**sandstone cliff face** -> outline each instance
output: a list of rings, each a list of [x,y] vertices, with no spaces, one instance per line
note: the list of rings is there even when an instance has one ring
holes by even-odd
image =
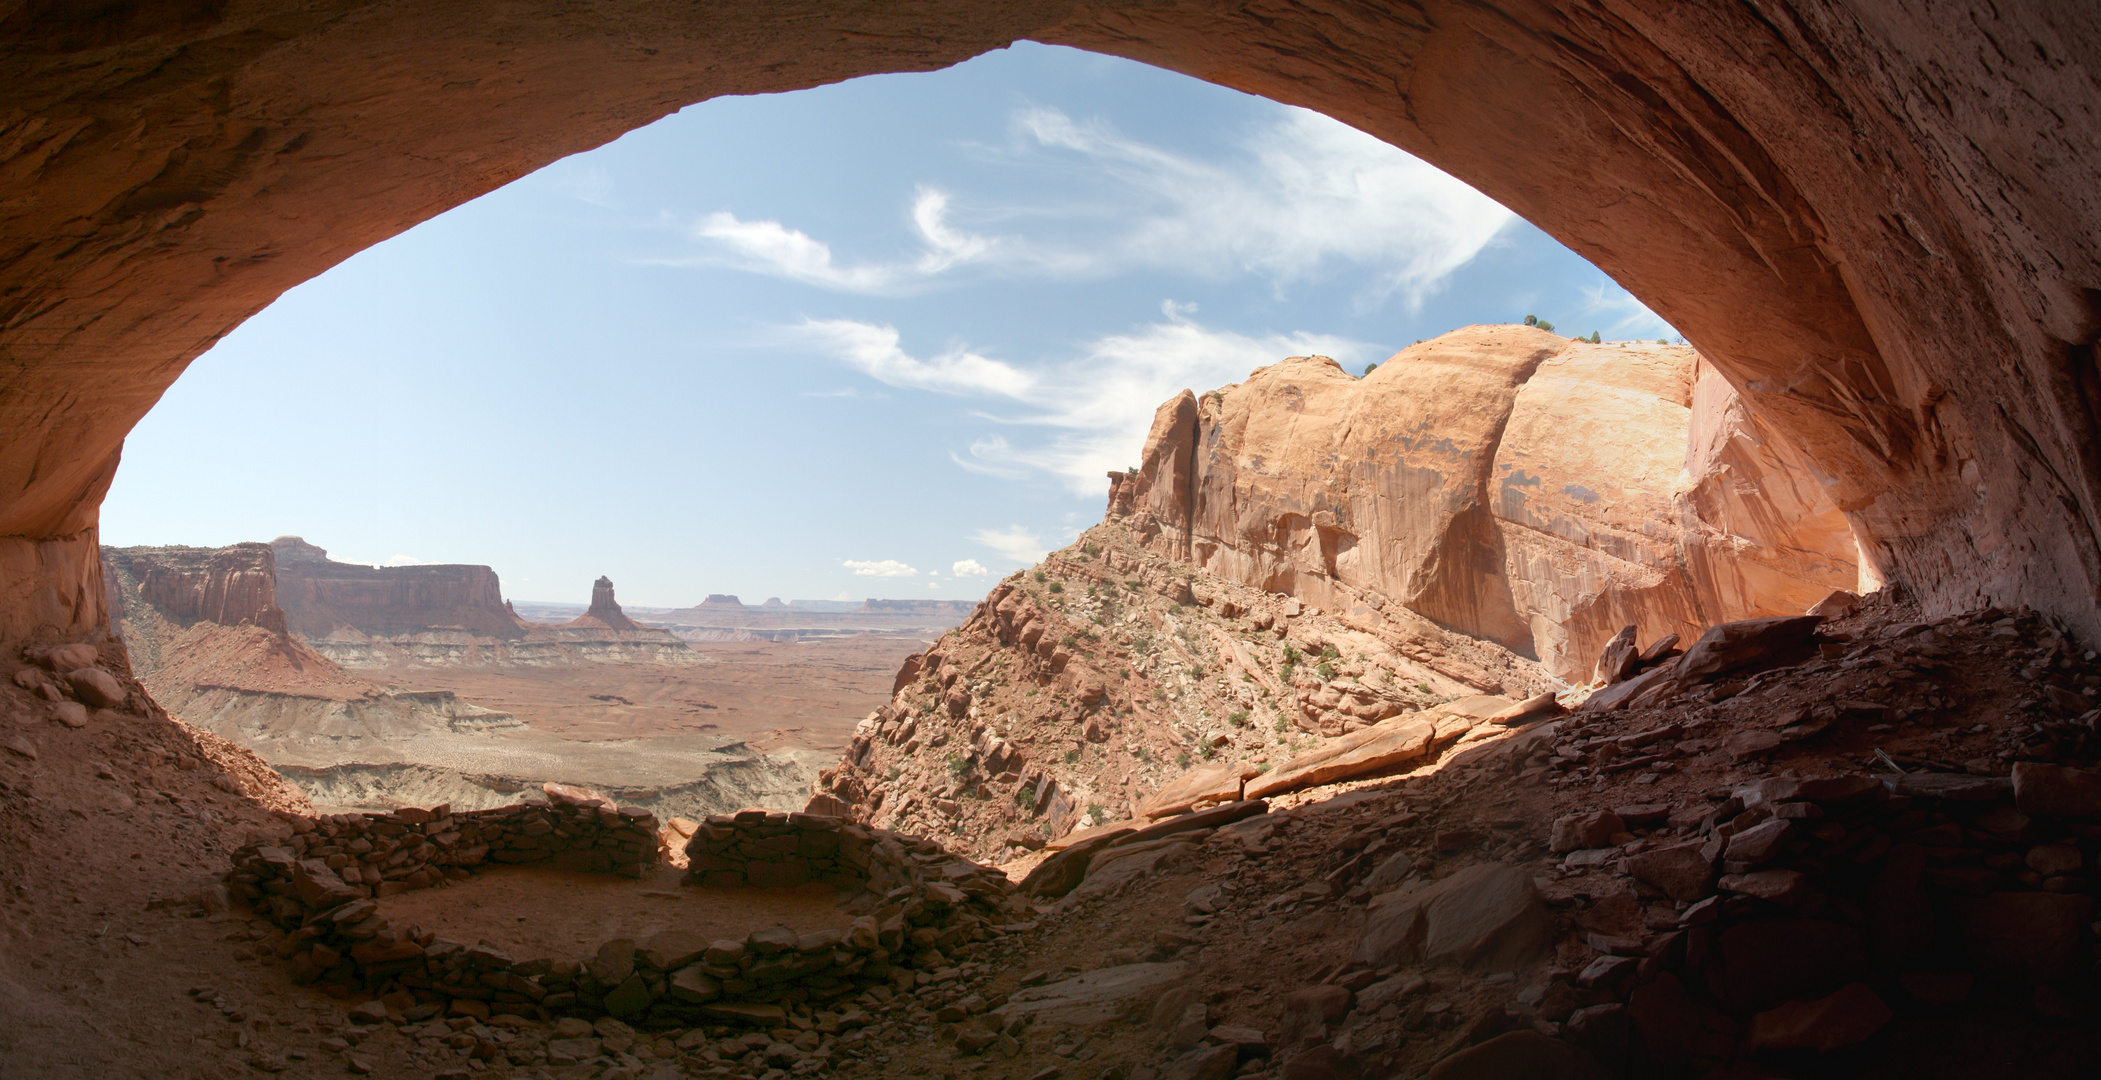
[[[811,87],[878,71],[935,69],[1023,37],[1123,55],[1327,113],[1434,163],[1541,226],[1627,286],[1700,346],[1763,419],[1803,451],[1866,538],[1872,559],[1942,611],[1984,602],[2031,603],[2101,631],[2101,478],[2094,365],[2101,258],[2101,92],[2079,61],[2101,51],[2101,27],[2080,4],[1997,5],[1950,18],[1941,5],[1785,0],[1763,5],[1614,5],[1578,0],[1488,6],[1439,0],[1387,8],[1313,0],[1274,12],[1215,0],[1171,4],[931,3],[903,7],[590,5],[413,5],[372,9],[266,0],[161,18],[85,9],[21,14],[3,60],[10,101],[0,245],[9,255],[0,347],[17,365],[0,394],[0,639],[93,633],[106,620],[94,575],[97,513],[128,432],[190,360],[280,293],[366,246],[533,170],[707,97]]]
[[[105,577],[115,578],[109,571],[118,570],[131,581],[145,603],[152,605],[166,618],[183,626],[200,620],[230,626],[251,622],[272,623],[282,629],[283,613],[276,610],[275,554],[267,544],[245,543],[222,548],[146,547],[104,550]]]
[[[1846,522],[1794,452],[1748,414],[1726,384],[1688,348],[1575,343],[1534,328],[1499,326],[1462,329],[1404,350],[1360,381],[1324,357],[1292,358],[1199,398],[1184,394],[1161,406],[1137,474],[1113,477],[1108,513],[1147,534],[1151,549],[1221,577],[1334,610],[1397,604],[1443,625],[1535,657],[1557,676],[1582,680],[1604,641],[1626,623],[1639,624],[1645,640],[1737,618],[1801,612],[1834,589],[1858,585],[1857,549]]]
[[[344,626],[374,636],[410,634],[438,627],[460,629],[481,637],[522,638],[525,630],[505,604],[496,572],[484,565],[441,565],[374,567],[330,561],[325,551],[296,537],[282,537],[271,543],[277,554],[278,603],[286,610],[292,629],[311,638],[326,637]]]

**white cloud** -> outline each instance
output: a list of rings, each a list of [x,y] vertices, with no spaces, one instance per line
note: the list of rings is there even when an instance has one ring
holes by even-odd
[[[1135,465],[1156,406],[1184,388],[1200,390],[1243,379],[1253,369],[1296,355],[1327,355],[1358,368],[1373,356],[1368,345],[1335,336],[1303,333],[1252,336],[1207,328],[1185,317],[1194,306],[1164,302],[1165,321],[1098,338],[1074,356],[1027,368],[959,347],[926,361],[906,353],[895,328],[848,320],[807,320],[788,334],[889,385],[969,397],[1000,399],[1022,407],[1010,414],[984,417],[1018,434],[990,433],[971,442],[967,453],[951,453],[951,459],[965,469],[1010,480],[1050,473],[1077,495],[1103,492],[1106,472]],[[1030,429],[1046,433],[1042,438],[1018,438]]]
[[[1020,525],[1014,525],[1004,529],[981,529],[971,534],[969,538],[993,549],[1009,560],[1024,563],[1036,563],[1047,555],[1049,548],[1037,534]]]
[[[973,559],[963,559],[952,564],[952,576],[960,578],[969,577],[981,577],[988,576],[990,570]]]
[[[1133,139],[1098,121],[1078,121],[1051,107],[1023,108],[1013,116],[1014,143],[1001,151],[1017,169],[1059,176],[1056,204],[1024,205],[961,197],[921,184],[906,215],[918,251],[906,257],[855,261],[838,258],[830,245],[778,220],[741,218],[727,209],[707,214],[690,229],[703,254],[671,264],[725,265],[843,292],[890,295],[915,292],[964,268],[1022,277],[1097,277],[1139,268],[1163,269],[1211,279],[1236,271],[1267,277],[1279,287],[1320,277],[1345,265],[1367,279],[1358,300],[1371,305],[1398,294],[1412,307],[1479,252],[1515,215],[1459,181],[1390,145],[1318,113],[1279,105],[1230,150],[1209,160],[1180,154]],[[986,235],[956,225],[958,202],[970,204],[959,216],[1014,226],[1007,235]]]
[[[879,381],[895,387],[964,394],[986,394],[1023,399],[1034,386],[1035,377],[1012,366],[963,349],[954,349],[927,360],[919,360],[902,351],[895,328],[844,319],[808,320],[786,331],[789,340],[822,350]]]
[[[712,247],[713,257],[678,262],[724,263],[742,269],[845,292],[883,294],[907,291],[918,283],[962,265],[986,259],[998,241],[959,230],[948,222],[948,194],[923,185],[917,192],[908,217],[923,249],[910,260],[841,265],[828,244],[774,220],[745,220],[726,210],[705,215],[692,229],[692,236]]]
[[[939,589],[943,586],[938,582],[930,581],[926,583],[926,587],[930,589]]]
[[[396,554],[380,565],[387,567],[398,567],[422,565],[427,565],[423,560],[404,554]]]
[[[919,571],[908,565],[896,560],[866,561],[844,560],[843,565],[850,569],[858,576],[890,578],[915,576]]]
[[[1226,265],[1269,277],[1280,284],[1314,276],[1333,263],[1350,264],[1371,274],[1370,299],[1401,293],[1411,306],[1481,250],[1515,215],[1485,196],[1415,157],[1331,118],[1303,109],[1285,107],[1243,139],[1237,159],[1206,161],[1171,153],[1123,136],[1101,122],[1077,122],[1055,108],[1028,108],[1015,116],[1015,128],[1027,143],[1068,153],[1119,182],[1125,196],[1144,208],[1114,232],[1118,240],[1090,257],[1103,270],[1139,264],[1211,276]],[[1061,265],[1090,261],[1088,253],[1068,252],[1039,262]]]

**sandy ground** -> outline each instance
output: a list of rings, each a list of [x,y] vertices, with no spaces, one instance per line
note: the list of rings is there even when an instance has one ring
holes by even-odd
[[[642,880],[533,867],[491,868],[469,880],[441,887],[398,894],[381,901],[382,912],[397,925],[414,925],[448,939],[468,943],[487,943],[518,959],[587,959],[606,941],[618,938],[641,940],[661,931],[676,929],[719,939],[741,940],[754,930],[781,924],[799,932],[833,928],[847,919],[839,910],[835,887],[820,883],[767,891],[712,889],[680,886],[683,871],[664,866]]]
[[[485,668],[397,667],[365,672],[376,680],[415,690],[450,690],[466,700],[516,716],[541,735],[570,741],[686,734],[709,734],[748,742],[757,750],[786,746],[838,750],[863,715],[888,700],[894,675],[906,656],[927,646],[920,640],[874,634],[804,643],[710,643],[699,650],[712,662],[678,667],[609,663],[543,668]]]

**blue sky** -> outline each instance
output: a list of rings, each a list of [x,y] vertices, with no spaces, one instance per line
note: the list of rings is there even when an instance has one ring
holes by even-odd
[[[1409,156],[1327,118],[1134,63],[1054,47],[1019,45],[937,73],[872,77],[794,94],[709,100],[428,221],[289,292],[198,360],[132,434],[102,518],[105,543],[215,545],[298,533],[346,561],[489,563],[513,599],[585,602],[594,577],[610,574],[627,604],[683,607],[712,592],[791,598],[910,596],[968,598],[1100,518],[1105,470],[1134,464],[1154,406],[1180,389],[1205,390],[1291,354],[1327,353],[1353,370],[1455,326],[1541,315],[1565,333],[1651,338],[1675,333],[1589,264],[1476,192]]]

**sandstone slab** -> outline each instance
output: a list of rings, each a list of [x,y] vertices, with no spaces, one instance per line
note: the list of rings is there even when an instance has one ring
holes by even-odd
[[[1189,977],[1191,970],[1187,964],[1174,962],[1119,965],[1088,972],[1059,982],[1016,990],[1004,1005],[990,1013],[1004,1026],[1018,1019],[1037,1024],[1080,1026],[1104,1023],[1149,1010],[1154,996]]]
[[[1475,966],[1501,970],[1528,958],[1544,945],[1552,923],[1528,873],[1496,862],[1473,865],[1430,884],[1393,893],[1373,904],[1352,956],[1374,967],[1400,963],[1420,962]]]
[[[2063,766],[2034,762],[2016,762],[2012,771],[2012,783],[2016,807],[2023,813],[2082,819],[2101,817],[2101,775]]]

